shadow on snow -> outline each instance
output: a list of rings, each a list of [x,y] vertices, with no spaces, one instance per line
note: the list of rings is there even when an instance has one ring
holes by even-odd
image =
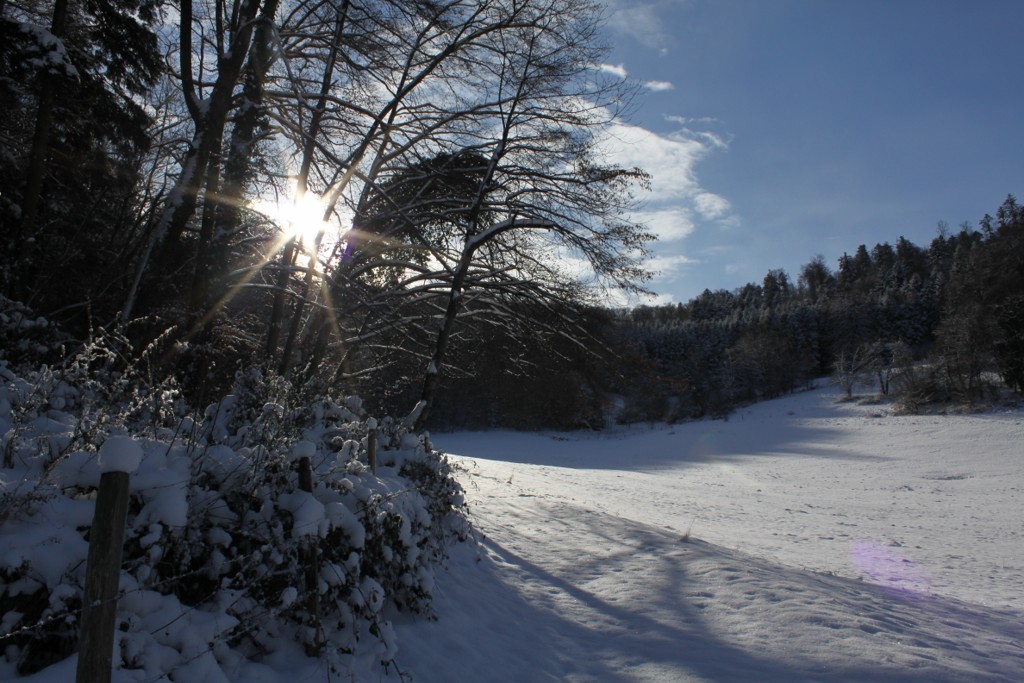
[[[617,428],[608,432],[577,432],[537,433],[506,431],[465,432],[435,435],[434,444],[448,453],[511,463],[572,468],[635,471],[656,470],[688,464],[726,461],[761,455],[883,460],[888,458],[854,452],[842,446],[844,431],[862,428],[866,419],[851,406],[835,405],[835,391],[814,390],[754,405],[737,412],[728,420],[704,420],[673,425],[635,425]]]
[[[459,662],[467,681],[539,681],[880,681],[884,682],[1009,681],[1024,671],[1024,633],[1019,614],[992,610],[932,596],[892,590],[858,581],[789,568],[699,541],[686,542],[659,529],[564,504],[541,502],[537,507],[506,510],[501,519],[503,542],[486,538],[474,570],[443,576],[438,589],[439,623],[402,634],[402,649],[413,653],[415,681],[441,681],[452,672],[440,659]],[[586,539],[588,554],[579,555],[580,539]]]

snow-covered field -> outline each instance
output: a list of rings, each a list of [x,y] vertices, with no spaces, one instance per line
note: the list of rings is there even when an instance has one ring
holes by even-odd
[[[479,557],[462,548],[439,585],[438,622],[402,625],[398,662],[418,681],[1023,681],[1024,669],[1024,411],[999,411],[976,415],[894,416],[886,405],[837,404],[835,390],[824,388],[753,406],[728,419],[657,428],[635,427],[609,435],[490,433],[434,435],[437,446],[461,457],[475,523],[485,538]]]
[[[1024,410],[1000,410],[979,415],[894,416],[887,406],[836,402],[836,390],[824,388],[752,406],[723,421],[625,428],[606,434],[528,434],[509,432],[437,434],[433,443],[459,460],[481,545],[457,545],[436,587],[437,621],[397,615],[398,663],[383,674],[364,661],[352,667],[359,681],[413,681],[417,683],[587,681],[727,682],[856,681],[1024,681]],[[238,667],[232,680],[260,683],[351,680],[329,675],[297,647],[277,653],[263,665]],[[27,679],[42,683],[72,679],[75,657]],[[141,672],[119,670],[114,681],[140,680]]]

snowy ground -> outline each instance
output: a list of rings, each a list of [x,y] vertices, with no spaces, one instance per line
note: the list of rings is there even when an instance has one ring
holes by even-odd
[[[354,663],[351,677],[329,676],[299,649],[280,652],[263,665],[241,665],[230,680],[263,683],[318,681],[512,682],[599,681],[647,682],[936,681],[1024,681],[1024,410],[948,416],[893,416],[886,405],[837,404],[834,389],[820,389],[749,407],[727,420],[625,429],[608,434],[530,434],[499,432],[434,435],[435,446],[457,455],[482,544],[458,546],[437,585],[437,621],[397,617],[398,669],[373,673],[369,662]],[[71,679],[73,657],[31,679],[39,683]],[[115,681],[140,680],[118,670]]]
[[[821,389],[750,407],[727,420],[655,428],[637,427],[610,435],[536,435],[502,432],[435,435],[436,446],[462,457],[475,523],[486,538],[479,559],[463,548],[440,583],[439,622],[402,626],[399,660],[416,681],[1024,681],[1024,412],[945,416],[893,416],[887,407],[835,403],[835,390]]]

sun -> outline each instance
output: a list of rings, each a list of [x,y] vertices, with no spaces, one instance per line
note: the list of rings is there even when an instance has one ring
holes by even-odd
[[[292,238],[301,248],[301,252],[297,257],[300,263],[309,261],[310,253],[319,240],[319,253],[332,250],[342,237],[342,231],[333,221],[325,220],[327,203],[323,197],[311,192],[307,192],[298,197],[294,191],[289,197],[279,197],[274,200],[262,199],[254,203],[253,208],[276,224],[281,232],[277,242],[277,249],[282,247]]]
[[[328,224],[324,219],[325,210],[322,198],[313,193],[306,193],[300,197],[293,197],[278,203],[277,210],[282,221],[281,228],[287,238],[294,238],[305,246],[310,247],[316,240],[318,235],[322,233],[326,234],[328,230]]]

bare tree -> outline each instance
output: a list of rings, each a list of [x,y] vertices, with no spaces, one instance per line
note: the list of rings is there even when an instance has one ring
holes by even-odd
[[[193,259],[190,303],[193,335],[241,290],[256,293],[265,323],[264,351],[281,372],[316,366],[331,353],[341,369],[334,376],[354,374],[347,363],[356,353],[386,364],[396,353],[418,357],[424,367],[420,402],[409,423],[423,425],[436,394],[437,380],[460,319],[517,325],[525,309],[560,311],[561,326],[545,324],[548,333],[579,337],[571,312],[588,300],[592,285],[639,288],[646,275],[639,263],[650,235],[628,219],[635,189],[647,181],[643,171],[606,164],[600,153],[601,138],[629,97],[628,87],[594,67],[600,61],[598,5],[590,0],[437,0],[409,3],[392,0],[248,0],[230,10],[218,1],[208,15],[194,17],[192,0],[182,4],[178,51],[180,85],[194,132],[139,267],[123,313],[132,312],[142,275],[155,268],[181,268],[183,258]],[[245,202],[281,190],[322,198],[324,222],[340,220],[347,232],[329,257],[323,252],[324,229],[307,244],[280,225],[280,238],[265,244],[261,258],[242,260],[231,241],[239,239]],[[203,210],[198,226],[189,227],[201,198]],[[260,155],[279,164],[277,171],[260,165]],[[169,258],[185,245],[186,256]]]
[[[151,266],[151,255],[156,248],[164,250],[158,262],[163,268],[176,261],[172,253],[180,244],[188,223],[194,214],[203,185],[211,180],[211,160],[219,154],[228,117],[233,105],[233,96],[247,55],[260,5],[259,0],[244,0],[234,5],[225,16],[226,7],[220,2],[214,2],[214,16],[194,17],[193,0],[182,0],[180,6],[178,46],[180,86],[185,104],[193,123],[193,135],[183,159],[174,185],[165,200],[162,215],[152,231],[148,247],[139,260],[134,281],[121,312],[126,319],[134,310],[142,277]],[[197,50],[193,50],[193,35],[198,21],[201,43]],[[212,82],[206,82],[207,59],[214,61]]]
[[[853,347],[849,346],[843,347],[836,358],[832,376],[834,383],[838,384],[844,391],[847,399],[852,399],[853,388],[871,371],[871,362],[870,345],[861,344]]]
[[[377,243],[382,234],[405,251],[425,257],[405,260],[392,248],[372,265],[362,264],[359,273],[379,266],[404,275],[390,291],[421,297],[427,293],[444,296],[424,372],[420,400],[408,419],[411,426],[423,427],[436,394],[438,377],[459,316],[472,293],[477,301],[490,300],[489,314],[500,318],[510,309],[500,307],[501,296],[519,296],[543,308],[580,296],[579,279],[587,277],[620,287],[637,288],[645,275],[638,261],[650,236],[639,226],[625,220],[633,200],[631,188],[647,179],[642,171],[603,165],[598,154],[601,133],[614,121],[613,104],[625,94],[613,84],[601,81],[593,68],[601,52],[595,47],[597,7],[574,0],[552,0],[530,4],[512,24],[487,34],[474,65],[476,103],[457,119],[458,126],[433,140],[452,149],[433,158],[447,163],[420,163],[402,170],[412,188],[401,192],[402,183],[379,186],[386,202],[394,203],[388,228],[372,232]],[[567,262],[575,264],[577,272],[564,268]]]

